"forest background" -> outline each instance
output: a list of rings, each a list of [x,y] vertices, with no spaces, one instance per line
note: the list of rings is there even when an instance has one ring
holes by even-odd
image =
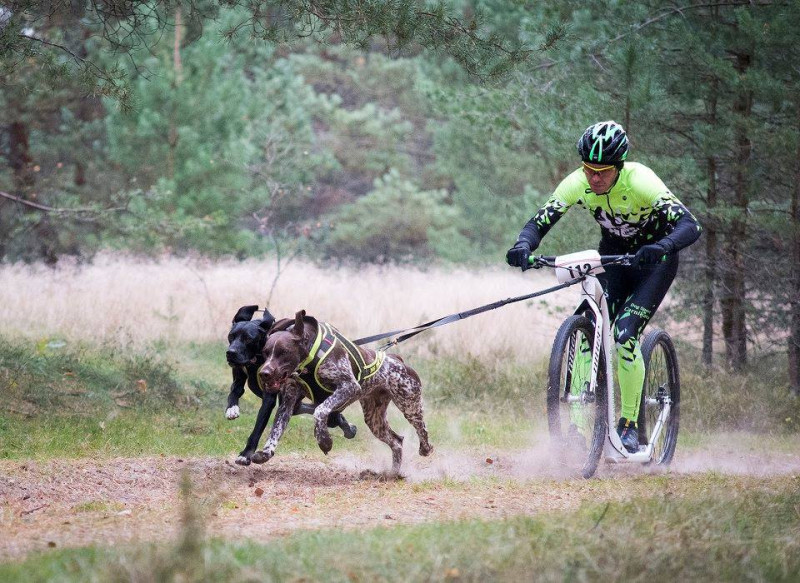
[[[442,4],[406,2],[46,2],[16,0],[0,4],[0,255],[4,262],[56,262],[68,255],[89,261],[99,250],[116,249],[142,254],[288,258],[299,256],[322,264],[455,263],[475,268],[502,263],[520,228],[578,161],[574,144],[585,127],[604,118],[620,121],[632,139],[631,159],[650,165],[703,223],[704,237],[684,253],[673,313],[702,323],[702,362],[742,371],[764,355],[774,360],[777,385],[800,395],[800,57],[795,49],[800,2],[523,2],[512,0],[455,1]],[[562,253],[594,246],[598,232],[589,214],[573,210],[544,241],[543,253]]]

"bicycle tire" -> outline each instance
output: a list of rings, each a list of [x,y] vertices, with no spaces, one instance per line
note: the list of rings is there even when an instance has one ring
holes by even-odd
[[[654,444],[652,463],[665,466],[671,462],[675,453],[680,422],[680,376],[676,349],[668,333],[660,329],[654,329],[647,334],[642,344],[642,351],[645,367],[645,376],[637,424],[640,432],[640,443],[644,445],[650,443],[652,429],[663,407],[660,401],[669,396],[671,403],[669,416],[659,438],[658,443]]]
[[[586,390],[590,378],[580,378],[578,382],[584,389],[581,394],[595,400],[570,404],[562,401],[562,396],[573,392],[565,386],[572,383],[571,375],[576,372],[574,357],[580,343],[579,335],[587,339],[590,350],[594,342],[594,323],[584,315],[573,315],[564,321],[558,331],[554,340],[549,364],[547,396],[548,425],[552,445],[561,463],[571,472],[580,466],[580,474],[587,479],[596,472],[605,441],[607,430],[606,389],[604,365],[604,356],[602,352],[595,392],[593,398]],[[576,415],[581,418],[573,423]],[[590,371],[585,376],[590,377]]]

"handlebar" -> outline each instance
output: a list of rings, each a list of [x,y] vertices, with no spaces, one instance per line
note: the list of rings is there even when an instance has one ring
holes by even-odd
[[[603,266],[612,265],[629,266],[633,265],[634,255],[625,254],[623,255],[604,255],[600,256],[601,263]],[[530,255],[529,258],[529,263],[531,268],[538,269],[542,267],[549,267],[554,268],[558,266],[555,263],[557,256]]]

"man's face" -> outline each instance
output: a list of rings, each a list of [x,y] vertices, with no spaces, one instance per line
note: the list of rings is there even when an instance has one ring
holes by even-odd
[[[592,191],[597,194],[603,194],[609,191],[614,183],[619,173],[615,166],[611,165],[606,165],[587,163],[583,162],[583,170]]]

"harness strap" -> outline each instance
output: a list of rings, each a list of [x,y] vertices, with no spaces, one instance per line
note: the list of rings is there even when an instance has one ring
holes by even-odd
[[[318,326],[317,334],[310,350],[308,354],[304,360],[298,365],[297,370],[301,371],[307,367],[317,356],[325,335],[323,331],[322,326]]]
[[[384,356],[384,351],[376,351],[376,357],[372,363],[367,363],[363,357],[362,353],[355,344],[343,335],[334,327],[326,324],[348,354],[356,369],[356,379],[360,382],[376,374],[383,362]]]
[[[376,350],[376,356],[372,363],[366,363],[358,347],[330,324],[319,322],[316,338],[307,356],[298,366],[295,372],[295,377],[304,387],[310,399],[315,402],[314,389],[320,389],[328,394],[334,392],[322,382],[318,374],[319,368],[338,343],[342,345],[353,367],[357,383],[361,382],[371,377],[379,371],[384,361],[385,352]]]

